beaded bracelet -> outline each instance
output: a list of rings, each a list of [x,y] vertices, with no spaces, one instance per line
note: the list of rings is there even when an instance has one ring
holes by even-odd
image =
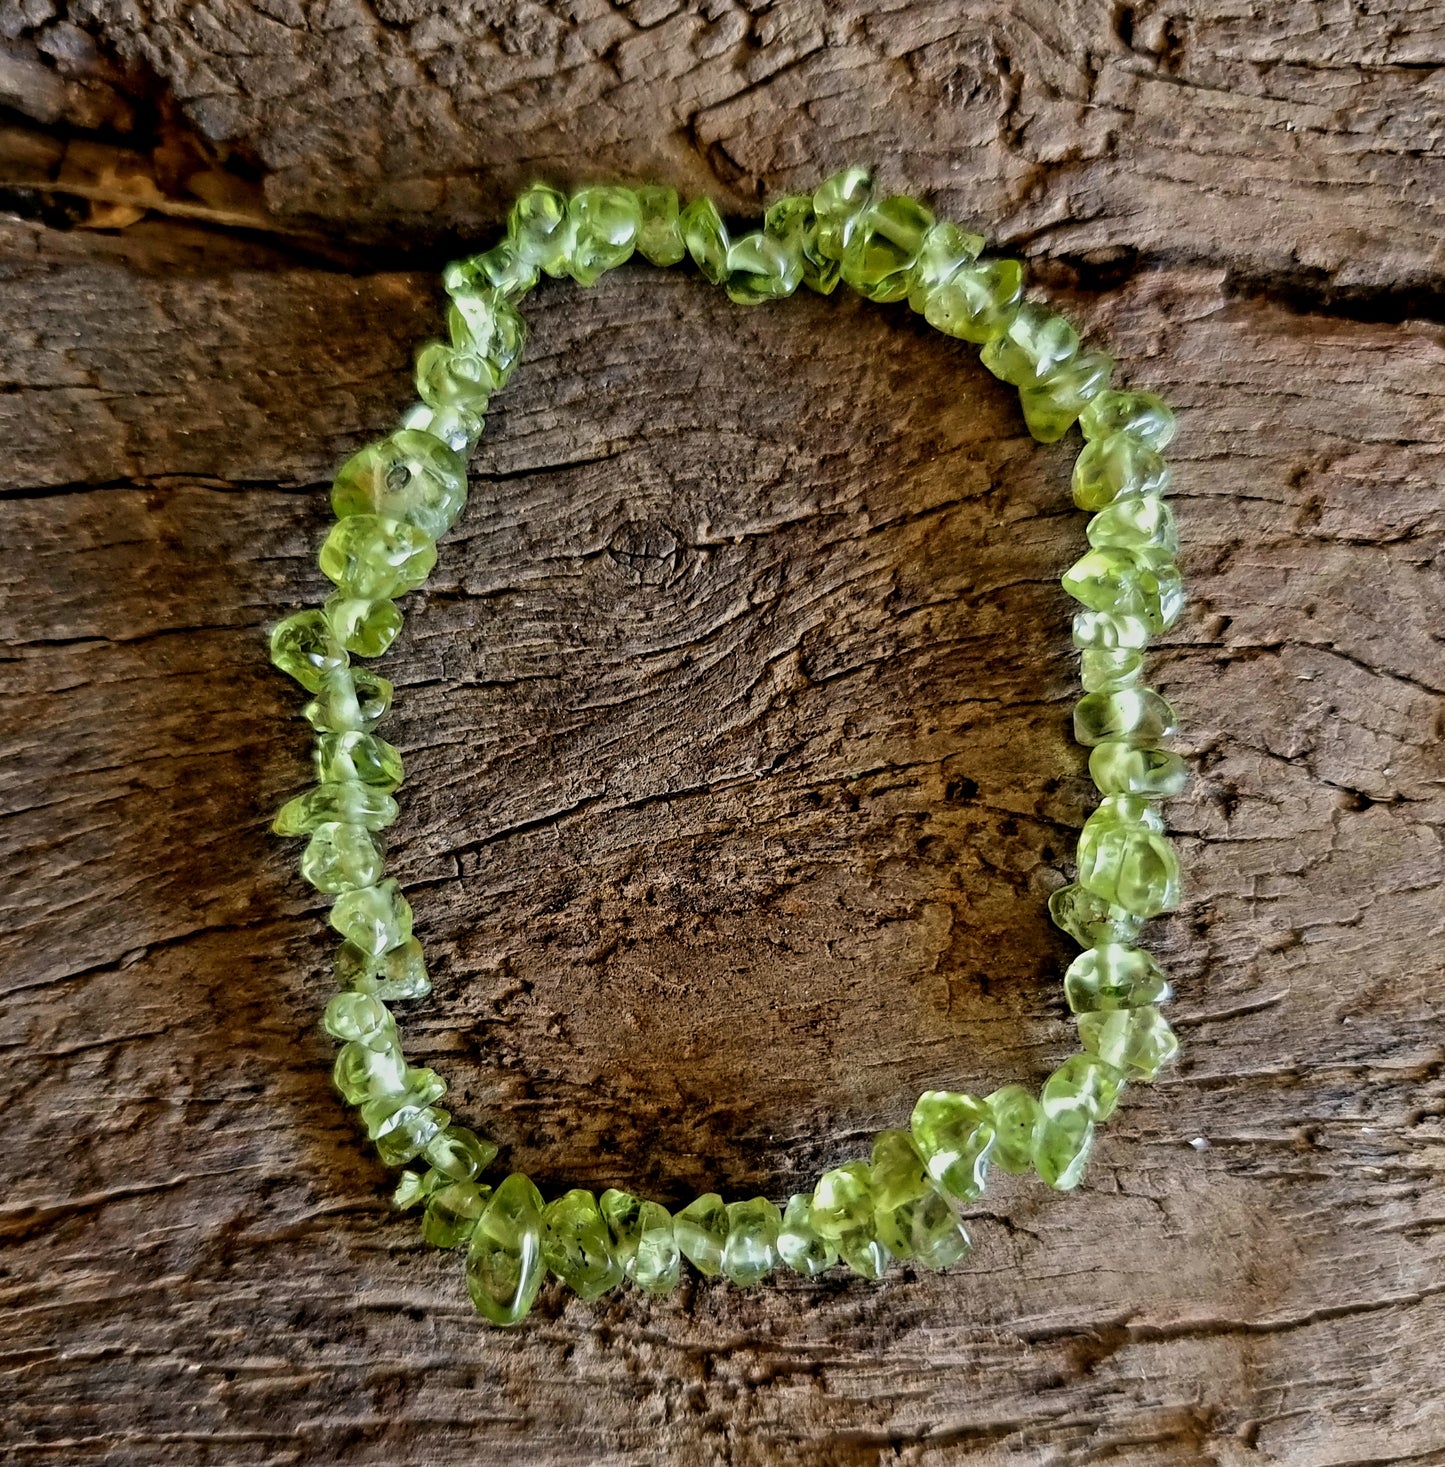
[[[1152,1080],[1179,1047],[1159,1008],[1171,991],[1155,959],[1135,945],[1143,921],[1178,904],[1179,870],[1156,803],[1183,790],[1188,774],[1179,756],[1160,747],[1177,723],[1168,703],[1139,679],[1149,637],[1174,625],[1183,603],[1163,449],[1175,433],[1174,413],[1154,394],[1110,389],[1111,357],[1081,350],[1077,332],[1062,316],[1023,296],[1023,266],[1011,258],[980,258],[985,241],[905,196],[877,197],[869,171],[856,166],[768,208],[762,229],[733,239],[711,199],[680,203],[669,187],[590,186],[569,197],[537,184],[514,202],[506,236],[489,251],[446,267],[449,339],[424,345],[416,361],[417,403],[390,435],[362,449],[339,470],[330,494],[336,518],[318,564],[336,588],[320,610],[299,611],[271,630],[271,660],[313,695],[303,712],[317,733],[317,785],[279,811],[276,833],[309,837],[300,872],[333,902],[329,922],[344,940],[334,963],[342,989],[326,1006],[323,1027],[340,1043],[332,1076],[388,1166],[403,1167],[395,1205],[423,1205],[421,1235],[432,1246],[466,1248],[466,1281],[476,1309],[495,1325],[515,1325],[528,1314],[547,1270],[589,1301],[626,1280],[655,1295],[675,1288],[683,1257],[702,1275],[754,1285],[781,1264],[811,1278],[841,1262],[874,1280],[897,1258],[941,1270],[970,1250],[960,1209],[982,1195],[990,1163],[1067,1191],[1079,1183],[1099,1125],[1113,1112],[1126,1081]],[[516,306],[544,274],[588,285],[635,254],[660,267],[688,259],[739,305],[785,298],[802,285],[826,295],[841,281],[872,301],[906,303],[944,334],[981,345],[984,366],[1020,391],[1025,422],[1035,440],[1057,442],[1077,419],[1085,441],[1071,478],[1074,501],[1089,512],[1088,551],[1061,578],[1082,609],[1072,619],[1084,690],[1073,726],[1103,800],[1079,835],[1076,880],[1049,898],[1052,919],[1084,948],[1063,977],[1083,1048],[1047,1077],[1038,1096],[1013,1083],[983,1098],[937,1090],[920,1097],[905,1128],[880,1131],[868,1158],[845,1161],[781,1209],[764,1197],[727,1203],[710,1192],[676,1212],[620,1191],[571,1190],[546,1204],[528,1176],[514,1171],[494,1188],[479,1180],[499,1151],[439,1106],[447,1086],[433,1070],[408,1065],[388,1003],[423,997],[431,987],[408,901],[385,871],[377,833],[395,821],[403,767],[398,751],[373,732],[391,705],[392,684],[350,660],[383,655],[403,625],[395,598],[422,586],[467,496],[466,460],[479,440],[490,394],[505,384],[522,352],[525,330]]]

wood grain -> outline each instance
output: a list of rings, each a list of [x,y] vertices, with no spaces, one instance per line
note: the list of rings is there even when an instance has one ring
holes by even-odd
[[[302,3],[0,2],[0,509],[8,570],[0,589],[0,792],[5,1150],[0,1167],[0,1459],[18,1463],[1445,1464],[1441,997],[1444,367],[1440,14],[1430,6],[1035,5]],[[529,177],[663,176],[742,212],[855,156],[1030,255],[1039,282],[1182,414],[1176,474],[1192,606],[1152,665],[1182,715],[1197,782],[1169,811],[1189,876],[1184,908],[1154,930],[1177,989],[1183,1064],[1128,1100],[1074,1197],[1002,1178],[974,1217],[975,1258],[959,1272],[738,1290],[692,1282],[664,1303],[622,1293],[589,1307],[549,1287],[524,1331],[488,1332],[466,1305],[458,1260],[422,1248],[328,1087],[324,913],[266,821],[306,779],[306,729],[265,655],[264,626],[317,595],[329,473],[405,403],[411,349],[440,319],[435,264],[492,227]],[[405,1019],[415,1052],[449,1075],[458,1114],[486,1127],[544,1186],[633,1184],[675,1204],[705,1186],[782,1196],[904,1114],[921,1087],[1037,1081],[1070,1042],[1057,979],[1072,950],[1042,915],[1092,797],[1068,724],[1075,674],[1058,576],[1082,538],[1066,489],[1070,449],[1032,446],[1008,391],[904,310],[809,297],[745,313],[688,277],[629,267],[585,293],[548,284],[530,303],[528,351],[473,462],[471,501],[397,647],[394,732],[410,770],[391,850],[436,967],[437,994]]]

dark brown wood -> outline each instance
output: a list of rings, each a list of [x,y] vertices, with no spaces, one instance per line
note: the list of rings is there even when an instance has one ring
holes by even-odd
[[[1442,1130],[1442,432],[1445,402],[1441,13],[1435,6],[1318,7],[592,3],[561,5],[0,2],[0,304],[4,926],[1,1457],[15,1463],[1445,1463]],[[410,352],[440,318],[435,265],[491,231],[529,178],[664,177],[743,213],[856,157],[1018,250],[1130,375],[1179,404],[1178,499],[1193,603],[1152,664],[1181,713],[1199,779],[1169,812],[1187,868],[1187,902],[1154,936],[1177,986],[1183,1064],[1126,1102],[1074,1197],[1001,1178],[976,1213],[974,1260],[952,1274],[612,1297],[590,1307],[549,1288],[523,1331],[489,1332],[467,1306],[458,1259],[424,1249],[327,1085],[325,912],[266,823],[308,773],[294,691],[266,665],[264,626],[323,590],[314,562],[331,469],[407,402]],[[783,1196],[903,1117],[920,1088],[1037,1081],[1070,1043],[1057,979],[1071,948],[1043,916],[1091,797],[1067,724],[1075,681],[1058,578],[1082,539],[1066,490],[1070,448],[1032,446],[1008,391],[904,310],[810,297],[747,313],[685,275],[627,268],[586,293],[548,284],[528,307],[531,343],[472,467],[472,500],[391,660],[408,778],[391,848],[436,968],[437,994],[405,1019],[415,1052],[452,1079],[454,1105],[543,1183]]]

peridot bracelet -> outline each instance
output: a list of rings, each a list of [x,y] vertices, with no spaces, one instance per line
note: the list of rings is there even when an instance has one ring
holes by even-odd
[[[1170,705],[1139,680],[1147,639],[1177,621],[1183,601],[1163,450],[1175,432],[1174,414],[1156,395],[1110,388],[1111,357],[1081,350],[1077,332],[1063,317],[1024,297],[1020,262],[979,256],[985,242],[905,196],[877,198],[869,171],[855,167],[768,209],[763,228],[734,240],[709,198],[680,207],[671,188],[598,186],[567,196],[538,184],[515,201],[506,236],[489,251],[446,268],[449,340],[422,348],[415,372],[420,401],[392,434],[359,451],[337,474],[330,497],[337,520],[320,553],[320,568],[336,587],[321,609],[295,613],[271,631],[271,659],[314,696],[303,711],[317,733],[318,784],[280,810],[274,830],[309,837],[300,871],[317,890],[334,897],[329,921],[344,939],[334,966],[343,989],[326,1005],[324,1028],[341,1043],[333,1079],[389,1166],[406,1166],[394,1197],[399,1208],[423,1204],[422,1237],[439,1248],[467,1245],[466,1282],[478,1312],[497,1325],[517,1324],[529,1313],[546,1270],[590,1301],[626,1279],[656,1295],[675,1288],[684,1257],[703,1275],[754,1285],[780,1263],[811,1277],[838,1263],[874,1280],[897,1258],[944,1269],[970,1250],[959,1207],[982,1196],[990,1163],[1065,1191],[1078,1185],[1099,1124],[1113,1112],[1126,1080],[1152,1080],[1178,1046],[1158,1007],[1170,994],[1159,965],[1135,944],[1143,921],[1177,904],[1179,873],[1156,803],[1183,790],[1186,766],[1159,746],[1176,728]],[[1082,608],[1072,620],[1084,688],[1073,722],[1103,800],[1078,839],[1078,881],[1053,893],[1052,919],[1084,948],[1063,979],[1083,1048],[1047,1077],[1038,1096],[1011,1084],[985,1097],[930,1090],[914,1106],[908,1128],[880,1131],[869,1159],[844,1162],[780,1209],[763,1197],[729,1203],[709,1192],[674,1214],[623,1192],[572,1190],[546,1204],[528,1176],[514,1172],[493,1188],[479,1180],[499,1151],[438,1107],[446,1085],[433,1070],[408,1066],[388,1002],[424,997],[430,985],[408,902],[385,872],[377,832],[395,821],[402,760],[374,731],[391,704],[392,685],[350,659],[383,655],[403,625],[395,598],[422,586],[467,496],[466,460],[480,438],[490,394],[505,384],[522,352],[525,327],[515,307],[544,273],[589,285],[637,252],[658,267],[687,259],[740,305],[783,298],[802,284],[827,295],[840,280],[875,302],[903,301],[944,334],[982,345],[982,363],[1020,391],[1027,428],[1039,442],[1058,441],[1078,419],[1086,443],[1073,469],[1073,499],[1089,512],[1089,550],[1061,579]]]

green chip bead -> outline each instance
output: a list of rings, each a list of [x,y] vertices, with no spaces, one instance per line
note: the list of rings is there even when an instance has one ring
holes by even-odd
[[[394,688],[388,680],[365,668],[344,668],[327,674],[315,698],[304,707],[303,714],[317,732],[370,731],[375,728],[390,709]]]
[[[956,1264],[971,1250],[971,1240],[952,1203],[944,1195],[930,1187],[922,1196],[887,1213],[880,1211],[878,1218],[878,1238],[894,1257],[913,1261],[938,1272]]]
[[[417,392],[425,404],[435,410],[461,410],[479,418],[485,416],[495,384],[492,372],[480,357],[442,341],[426,342],[418,351],[414,379]]]
[[[336,641],[350,653],[357,656],[376,657],[383,655],[393,643],[403,624],[402,613],[393,601],[384,598],[373,600],[334,593],[325,600],[323,611]]]
[[[1084,353],[1058,368],[1043,381],[1020,388],[1020,400],[1026,424],[1035,440],[1042,443],[1056,442],[1066,434],[1083,408],[1107,383],[1113,369],[1113,358],[1105,353]]]
[[[822,254],[818,244],[818,222],[811,195],[788,196],[777,201],[765,212],[764,232],[790,249],[799,252],[802,268],[802,284],[818,294],[830,294],[836,287],[840,278],[840,263]]]
[[[1094,1122],[1103,1122],[1113,1113],[1125,1083],[1123,1072],[1090,1053],[1072,1055],[1048,1077],[1041,1089],[1038,1106],[1045,1117],[1052,1119],[1066,1111],[1083,1108]]]
[[[612,1244],[610,1233],[592,1193],[584,1189],[572,1189],[546,1206],[543,1213],[542,1259],[548,1269],[584,1301],[593,1301],[623,1281],[623,1267]]]
[[[801,251],[759,231],[742,237],[731,244],[726,255],[725,291],[733,302],[744,305],[759,304],[791,295],[801,283],[803,272]]]
[[[569,212],[567,197],[556,189],[538,182],[525,190],[516,199],[509,214],[508,235],[519,257],[555,279],[567,274],[573,247],[575,222]]]
[[[687,253],[681,230],[679,199],[676,189],[648,184],[636,190],[640,221],[636,247],[638,253],[655,266],[666,267],[679,263]]]
[[[793,1271],[807,1278],[815,1277],[835,1265],[838,1260],[837,1251],[832,1242],[821,1235],[813,1225],[812,1215],[813,1199],[811,1194],[793,1194],[785,1207],[777,1245],[780,1258]]]
[[[1086,648],[1081,651],[1080,666],[1081,682],[1086,692],[1116,691],[1122,688],[1137,686],[1141,675],[1144,661],[1142,650],[1128,648]]]
[[[443,271],[443,284],[448,293],[454,294],[463,289],[491,288],[512,304],[517,302],[536,286],[539,276],[538,267],[525,257],[510,238],[504,238],[487,252],[448,265]]]
[[[813,192],[812,203],[817,223],[817,249],[822,258],[841,263],[851,239],[875,199],[871,170],[855,165],[836,173],[826,180]]]
[[[1149,953],[1123,943],[1103,942],[1080,953],[1065,972],[1065,996],[1074,1014],[1158,1005],[1170,999],[1171,991],[1165,975]]]
[[[372,995],[387,1002],[424,997],[432,990],[421,943],[414,937],[380,955],[367,952],[350,942],[343,943],[336,956],[334,967],[338,981],[360,992]]]
[[[429,1142],[424,1152],[424,1158],[439,1175],[456,1181],[473,1181],[490,1165],[498,1153],[496,1144],[481,1137],[465,1126],[451,1124]]]
[[[429,1170],[420,1172],[408,1169],[403,1171],[392,1196],[393,1205],[400,1210],[406,1210],[425,1200],[437,1186],[445,1185],[446,1179]]]
[[[1081,744],[1091,747],[1108,742],[1121,742],[1133,746],[1157,744],[1177,731],[1177,716],[1171,706],[1155,690],[1144,687],[1126,687],[1112,690],[1089,693],[1076,703],[1074,711],[1074,738]]]
[[[878,1132],[873,1145],[870,1178],[875,1210],[881,1213],[890,1212],[924,1196],[934,1189],[928,1172],[909,1132],[897,1128]]]
[[[679,1282],[681,1254],[676,1242],[671,1214],[658,1203],[639,1199],[617,1189],[607,1189],[599,1199],[599,1209],[607,1224],[616,1255],[621,1262],[627,1279],[647,1292],[660,1295],[671,1292]]]
[[[1130,794],[1155,799],[1174,798],[1183,792],[1189,781],[1189,768],[1177,754],[1157,749],[1136,747],[1126,740],[1110,740],[1096,745],[1090,753],[1089,770],[1097,788],[1104,794]]]
[[[333,996],[323,1013],[322,1025],[328,1034],[344,1042],[359,1042],[369,1044],[374,1041],[395,1042],[395,1023],[384,1003],[371,996],[350,992],[343,992]]]
[[[1141,617],[1152,632],[1165,631],[1176,622],[1183,606],[1182,578],[1167,551],[1114,546],[1089,549],[1061,578],[1062,586],[1070,596],[1092,610]]]
[[[1175,414],[1159,396],[1148,392],[1113,390],[1099,395],[1079,420],[1083,437],[1090,440],[1107,438],[1124,431],[1153,450],[1162,450],[1173,440],[1177,426]]]
[[[342,647],[323,611],[310,610],[297,613],[278,623],[270,633],[270,656],[272,663],[310,692],[317,692],[331,673],[345,669],[349,661],[346,649]]]
[[[422,586],[436,562],[436,543],[424,532],[408,522],[381,515],[358,513],[339,520],[329,533],[318,558],[321,571],[349,596],[371,599],[391,598]]]
[[[375,734],[357,731],[322,733],[317,740],[316,759],[318,778],[322,783],[362,783],[391,793],[403,782],[404,769],[398,749]]]
[[[1121,649],[1141,651],[1148,646],[1150,635],[1149,626],[1142,616],[1109,612],[1082,611],[1075,614],[1072,623],[1072,640],[1079,649]]]
[[[869,300],[884,302],[902,300],[909,294],[912,268],[936,219],[929,209],[907,196],[892,196],[882,199],[865,211],[852,229],[841,258],[841,276],[845,283]]]
[[[870,1163],[853,1160],[823,1174],[814,1188],[811,1216],[812,1225],[819,1235],[836,1243],[852,1232],[872,1229],[875,1207]]]
[[[361,1105],[374,1098],[398,1095],[405,1087],[407,1067],[392,1030],[390,1043],[353,1041],[342,1046],[333,1062],[332,1081],[339,1094],[349,1105]]]
[[[600,185],[581,190],[572,197],[568,208],[575,232],[569,269],[574,281],[589,287],[606,271],[620,266],[633,255],[641,223],[641,211],[635,192],[629,188],[612,185]]]
[[[681,232],[689,255],[705,279],[714,285],[722,284],[727,275],[727,259],[730,247],[729,233],[713,201],[705,196],[691,201],[684,209],[680,217]]]
[[[402,429],[426,433],[444,443],[464,461],[470,455],[482,436],[485,425],[484,406],[454,403],[438,406],[422,402],[413,405],[402,414],[399,425]]]
[[[1150,1081],[1177,1056],[1178,1038],[1155,1006],[1081,1013],[1076,1018],[1081,1042],[1087,1051],[1123,1071],[1132,1079]]]
[[[778,1262],[777,1243],[782,1221],[778,1208],[764,1197],[727,1204],[727,1230],[721,1265],[722,1274],[737,1286],[748,1287],[758,1283],[772,1272]]]
[[[1033,1169],[1033,1134],[1038,1115],[1038,1102],[1032,1093],[1020,1084],[1005,1085],[990,1094],[985,1101],[991,1115],[996,1133],[996,1141],[992,1161],[1009,1174],[1021,1174]]]
[[[535,1185],[523,1173],[510,1174],[488,1198],[470,1238],[466,1267],[468,1292],[477,1311],[493,1325],[512,1326],[521,1322],[531,1310],[544,1274],[541,1244],[543,1202]]]
[[[1024,273],[1019,261],[1008,259],[991,259],[962,266],[927,297],[923,313],[927,323],[946,335],[976,343],[986,343],[1003,332],[1017,309],[1022,297]]]
[[[1112,943],[1127,945],[1135,942],[1145,920],[1137,914],[1109,903],[1077,883],[1072,883],[1052,892],[1048,903],[1049,913],[1055,924],[1085,948]]]
[[[911,1116],[910,1130],[931,1177],[944,1190],[956,1198],[974,1200],[982,1195],[986,1182],[988,1163],[997,1137],[988,1105],[971,1095],[929,1090],[920,1097]]]
[[[373,885],[382,878],[384,867],[382,851],[374,835],[363,826],[338,822],[325,822],[315,827],[301,860],[301,873],[304,879],[320,892],[333,895]]]
[[[1095,1125],[1086,1107],[1078,1106],[1050,1116],[1040,1110],[1033,1137],[1033,1157],[1035,1170],[1046,1184],[1059,1191],[1073,1190],[1082,1179],[1095,1140]]]
[[[467,492],[466,467],[457,453],[430,434],[402,428],[386,438],[365,447],[344,464],[334,480],[331,492],[332,508],[339,520],[354,515],[377,515],[410,524],[432,541],[441,537],[455,521],[464,506]]]
[[[383,790],[356,782],[321,784],[286,803],[275,817],[272,827],[275,834],[286,836],[312,834],[324,823],[338,823],[358,825],[373,831],[385,828],[395,822],[398,812],[396,801]]]
[[[443,1183],[430,1192],[427,1198],[421,1226],[422,1239],[431,1246],[447,1249],[457,1247],[469,1240],[491,1194],[491,1187],[464,1180],[452,1180]]]
[[[1130,434],[1122,432],[1088,442],[1075,463],[1072,480],[1073,498],[1080,508],[1094,511],[1101,510],[1119,498],[1163,493],[1170,483],[1170,470],[1158,451]]]
[[[876,1222],[867,1229],[856,1230],[839,1239],[836,1245],[840,1259],[852,1272],[863,1278],[876,1281],[884,1276],[893,1260],[893,1255],[877,1232]]]
[[[1079,334],[1063,316],[1033,301],[1021,302],[1002,331],[987,342],[980,355],[981,363],[999,379],[1021,388],[1035,386],[1073,360],[1079,349]]]
[[[364,952],[379,955],[408,941],[412,931],[412,910],[394,879],[388,879],[373,886],[342,893],[333,904],[329,918],[331,926],[347,940]]]
[[[1177,906],[1180,898],[1180,876],[1177,857],[1166,838],[1144,826],[1131,826],[1112,821],[1095,825],[1086,821],[1078,846],[1078,878],[1081,885],[1111,905],[1121,907],[1146,919]]]
[[[682,1254],[705,1277],[716,1277],[721,1271],[727,1235],[728,1221],[726,1208],[719,1194],[709,1193],[696,1199],[674,1216],[673,1224],[675,1240]]]
[[[526,324],[514,305],[493,289],[460,289],[452,292],[447,317],[450,344],[457,353],[480,360],[485,370],[481,377],[491,391],[505,386],[521,357],[526,341]]]
[[[966,231],[952,221],[938,221],[927,231],[911,268],[907,298],[911,309],[923,315],[930,296],[948,281],[958,269],[975,261],[986,243],[982,236]]]
[[[1091,518],[1086,531],[1089,544],[1095,548],[1116,547],[1162,551],[1171,558],[1178,551],[1178,539],[1175,518],[1169,504],[1157,495],[1138,495],[1116,500]]]

